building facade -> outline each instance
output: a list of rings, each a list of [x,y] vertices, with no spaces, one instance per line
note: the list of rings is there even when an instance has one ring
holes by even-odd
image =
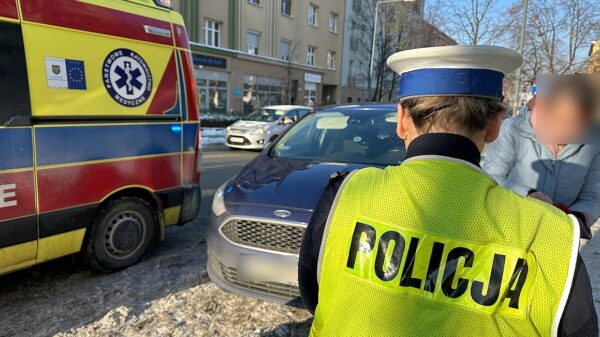
[[[600,73],[600,40],[599,40],[592,42],[589,53],[589,73],[592,74]]]
[[[262,106],[279,104],[322,105],[339,103],[339,98],[344,19],[344,2],[334,0],[173,0],[173,7],[182,13],[188,27],[196,73],[197,83],[203,111],[210,113],[247,113]]]
[[[405,1],[353,0],[344,0],[346,4],[340,96],[342,101],[346,103],[376,100],[390,101],[395,95],[397,76],[385,64],[387,57],[398,51],[416,48],[449,45],[455,45],[456,41],[449,37],[423,18],[425,0]],[[374,20],[376,11],[378,20]],[[375,50],[372,49],[375,38]]]

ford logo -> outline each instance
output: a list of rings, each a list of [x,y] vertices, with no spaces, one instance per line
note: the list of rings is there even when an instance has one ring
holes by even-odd
[[[286,210],[276,210],[275,212],[274,210],[274,215],[281,218],[287,218],[287,217],[291,216],[291,212]]]

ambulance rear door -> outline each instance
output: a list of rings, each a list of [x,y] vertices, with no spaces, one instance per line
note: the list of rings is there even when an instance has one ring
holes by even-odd
[[[0,0],[0,274],[33,265],[37,255],[38,235],[35,199],[35,191],[30,99],[23,36],[18,14],[16,0]]]

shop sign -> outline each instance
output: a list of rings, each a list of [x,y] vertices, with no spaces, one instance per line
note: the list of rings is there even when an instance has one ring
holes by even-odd
[[[306,82],[317,83],[321,83],[322,79],[322,75],[318,74],[309,73],[305,73],[304,80]]]
[[[226,68],[227,66],[227,61],[225,58],[221,58],[204,55],[198,54],[194,54],[193,56],[193,60],[194,64],[211,67],[222,68]]]

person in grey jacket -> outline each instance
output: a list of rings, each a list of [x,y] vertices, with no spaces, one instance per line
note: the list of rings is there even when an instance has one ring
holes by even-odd
[[[555,205],[566,212],[574,215],[579,219],[582,238],[591,238],[590,228],[600,217],[600,134],[596,132],[589,132],[584,144],[571,144],[549,145],[539,139],[551,139],[552,129],[564,135],[569,129],[573,130],[570,119],[575,119],[573,114],[583,114],[587,129],[592,122],[593,103],[593,90],[584,94],[585,88],[568,83],[558,87],[556,91],[544,98],[538,98],[531,111],[504,121],[499,138],[489,146],[482,168],[502,186],[509,189],[522,196],[530,196]],[[575,105],[577,109],[569,109]]]

